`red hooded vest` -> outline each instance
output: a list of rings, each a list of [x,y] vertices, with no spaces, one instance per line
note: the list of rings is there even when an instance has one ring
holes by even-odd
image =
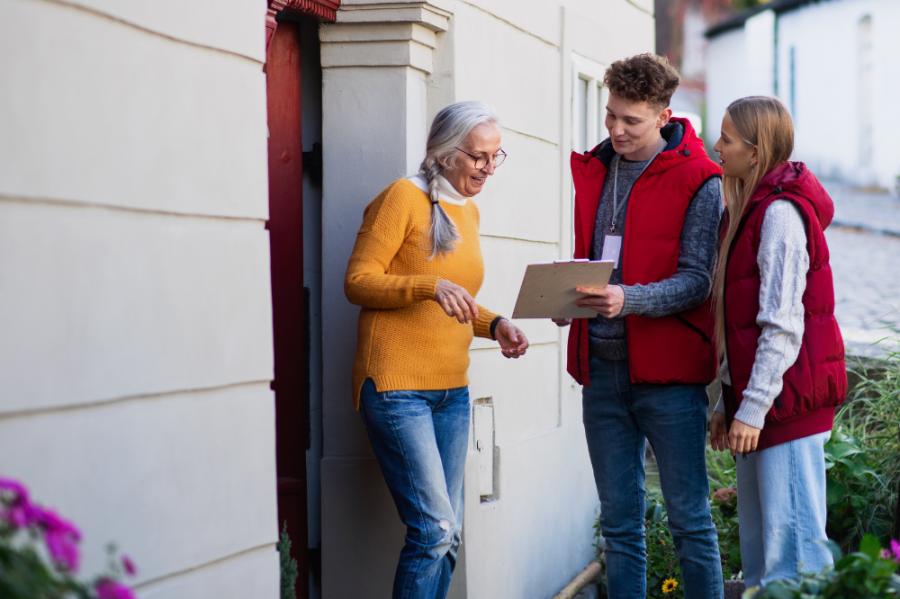
[[[831,429],[835,407],[843,401],[848,388],[842,337],[834,315],[834,292],[827,245],[824,232],[833,217],[834,209],[832,200],[816,178],[802,163],[787,162],[772,169],[758,185],[746,207],[729,253],[725,279],[724,302],[727,357],[732,385],[724,393],[727,421],[730,426],[750,378],[761,329],[756,320],[759,310],[760,272],[756,261],[765,211],[772,202],[783,199],[793,202],[804,219],[810,263],[803,297],[804,315],[804,333],[797,361],[785,372],[783,389],[768,413],[759,439],[758,450]]]
[[[680,141],[672,138],[679,128],[671,124],[662,131],[669,144],[634,184],[627,204],[622,253],[622,281],[623,285],[646,284],[666,279],[677,271],[682,228],[691,200],[708,179],[721,175],[721,169],[708,158],[703,145],[687,119],[673,118],[673,122],[680,124],[683,131]],[[714,316],[708,301],[688,311],[659,318],[628,315],[625,320],[630,378],[633,383],[709,383],[716,375],[716,354],[713,341]],[[608,139],[590,152],[571,154],[571,167],[575,192],[574,230],[575,235],[574,258],[590,258],[597,211],[613,150]],[[590,384],[588,319],[574,319],[569,333],[568,348],[568,372],[582,385]]]

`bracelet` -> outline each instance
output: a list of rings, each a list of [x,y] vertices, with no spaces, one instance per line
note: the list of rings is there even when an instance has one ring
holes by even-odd
[[[496,339],[495,331],[501,320],[505,320],[505,317],[501,316],[496,316],[492,321],[490,325],[490,335],[493,340],[497,340]]]

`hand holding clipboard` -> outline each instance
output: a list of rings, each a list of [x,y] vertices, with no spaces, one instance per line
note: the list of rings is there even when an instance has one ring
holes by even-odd
[[[578,306],[575,302],[585,297],[584,293],[576,291],[578,287],[589,288],[603,288],[607,285],[614,264],[611,260],[599,261],[575,260],[527,265],[513,314],[513,318],[551,318],[558,319],[581,318],[593,318],[598,314],[593,308]]]

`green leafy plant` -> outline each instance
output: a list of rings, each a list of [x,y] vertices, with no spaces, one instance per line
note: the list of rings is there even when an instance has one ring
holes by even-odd
[[[684,596],[680,585],[681,575],[680,567],[673,539],[669,530],[666,510],[661,496],[656,494],[648,494],[645,513],[645,523],[647,554],[647,598],[661,598],[665,597],[680,598]],[[675,581],[674,586],[671,581]]]
[[[744,592],[744,599],[811,599],[819,597],[827,599],[888,599],[892,597],[900,597],[900,577],[897,573],[900,563],[900,543],[893,541],[891,550],[883,550],[877,538],[873,535],[868,534],[863,537],[858,551],[843,556],[838,545],[831,544],[835,560],[835,565],[820,572],[806,574],[795,580],[771,582],[762,589],[754,587]]]
[[[115,546],[109,546],[110,563],[107,572],[85,582],[76,578],[80,563],[79,543],[82,535],[76,526],[53,511],[32,501],[25,486],[18,481],[0,478],[0,596],[4,599],[61,599],[73,597],[80,599],[135,599],[132,589],[118,581],[124,573],[132,577],[136,572],[135,566],[126,555],[117,561]]]
[[[284,522],[277,547],[280,559],[280,577],[281,599],[295,599],[296,593],[295,588],[298,575],[298,564],[291,554],[291,541],[287,529],[287,523]]]
[[[857,438],[849,434],[844,427],[839,426],[832,433],[830,440],[826,443],[825,452],[827,479],[826,495],[828,516],[827,521],[828,536],[833,539],[845,550],[857,543],[867,531],[875,531],[880,536],[887,532],[883,518],[879,518],[878,509],[873,504],[874,495],[884,495],[884,478],[870,466],[870,456]]]
[[[710,486],[713,490],[711,498],[712,515],[717,531],[723,574],[725,580],[735,580],[740,578],[742,570],[737,511],[736,468],[734,459],[729,452],[714,451],[707,446],[707,469]]]
[[[844,551],[859,544],[865,532],[871,533],[885,543],[891,532],[900,481],[900,441],[897,415],[900,411],[900,352],[889,352],[885,360],[874,362],[861,362],[853,367],[851,374],[856,381],[850,398],[837,414],[832,438],[826,446],[826,466],[828,470],[828,537],[835,539]]]

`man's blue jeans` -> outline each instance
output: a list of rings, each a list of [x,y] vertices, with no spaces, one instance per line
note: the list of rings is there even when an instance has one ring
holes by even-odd
[[[610,599],[638,599],[646,596],[646,544],[644,536],[645,484],[644,461],[645,443],[648,439],[656,457],[669,525],[679,557],[686,599],[720,599],[724,594],[717,534],[711,517],[705,455],[708,400],[703,385],[670,385],[630,384],[627,361],[613,361],[592,357],[590,364],[591,385],[583,388],[583,417],[588,447],[601,504],[602,532],[606,542],[607,587]]]
[[[377,392],[370,378],[363,384],[360,410],[376,457],[407,532],[394,579],[393,599],[443,599],[448,592],[460,542],[463,516],[463,483],[470,417],[468,387],[436,391],[395,391]]]

